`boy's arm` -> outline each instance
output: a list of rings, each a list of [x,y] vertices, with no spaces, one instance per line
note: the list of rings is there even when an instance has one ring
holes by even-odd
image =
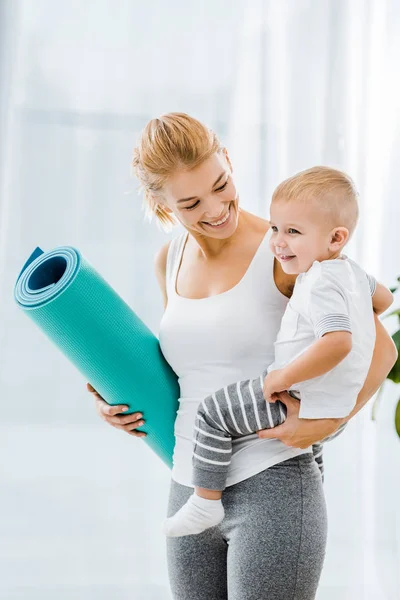
[[[273,394],[286,390],[295,384],[304,381],[323,375],[332,369],[342,361],[350,352],[352,348],[352,334],[347,331],[336,331],[332,332],[328,332],[316,341],[302,354],[282,369],[271,371],[264,380],[264,396],[267,401],[275,401],[276,397]]]
[[[363,408],[379,388],[384,381],[397,359],[398,355],[393,340],[380,321],[375,315],[376,339],[374,351],[369,371],[363,387],[359,392],[356,405],[352,411],[346,418],[326,419],[318,419],[312,420],[299,418],[300,403],[286,393],[281,394],[281,399],[287,407],[287,419],[282,425],[272,430],[265,429],[256,433],[261,438],[277,438],[287,445],[300,448],[306,448],[336,431],[341,424],[348,421]]]
[[[386,311],[390,307],[393,302],[393,295],[390,290],[380,283],[376,283],[376,288],[374,293],[372,296],[373,309],[376,314],[379,315]]]
[[[304,289],[298,289],[295,303],[292,297],[292,311],[297,312],[309,323],[316,339],[309,348],[282,369],[272,370],[265,379],[264,386],[264,396],[267,401],[274,402],[277,398],[273,395],[291,388],[294,384],[315,378],[328,372],[341,362],[351,352],[352,345],[351,323],[344,285],[335,269],[326,265],[310,268],[302,282]],[[285,338],[285,314],[282,320],[281,329]],[[372,277],[370,285],[372,294]]]

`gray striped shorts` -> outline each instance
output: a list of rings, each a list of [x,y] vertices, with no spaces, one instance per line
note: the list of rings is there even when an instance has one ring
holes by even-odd
[[[242,437],[263,429],[273,428],[283,423],[286,418],[286,406],[279,401],[271,403],[265,401],[263,393],[263,384],[266,371],[256,379],[237,382],[219,390],[200,403],[196,416],[195,427],[193,459],[193,484],[198,487],[214,490],[224,490],[226,486],[226,480],[232,453],[232,439]],[[323,443],[313,444],[313,454],[323,478],[324,469],[323,464]],[[324,439],[323,442],[336,438],[346,425],[342,425],[334,434]],[[292,397],[298,399],[292,392]]]

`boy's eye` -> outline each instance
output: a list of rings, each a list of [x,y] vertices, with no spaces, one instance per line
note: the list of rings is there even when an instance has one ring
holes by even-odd
[[[288,231],[289,234],[298,234],[301,233],[297,230],[293,228],[289,228]]]
[[[276,226],[271,226],[271,228],[273,232],[277,232],[278,231]]]

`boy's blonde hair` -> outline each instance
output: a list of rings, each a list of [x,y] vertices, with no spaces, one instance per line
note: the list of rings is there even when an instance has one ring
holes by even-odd
[[[223,149],[216,134],[196,119],[184,113],[168,113],[157,118],[150,120],[141,133],[138,145],[133,152],[132,167],[141,184],[141,188],[144,192],[144,204],[146,212],[150,219],[155,215],[165,230],[169,230],[176,222],[174,216],[163,208],[159,203],[162,198],[162,189],[170,176],[180,169],[186,169],[191,170],[209,158],[215,153]]]
[[[279,184],[273,193],[272,202],[284,201],[288,202],[293,201],[312,204],[331,218],[334,227],[342,226],[346,227],[351,235],[355,228],[358,220],[358,192],[352,179],[345,172],[324,166],[317,166],[298,173]]]

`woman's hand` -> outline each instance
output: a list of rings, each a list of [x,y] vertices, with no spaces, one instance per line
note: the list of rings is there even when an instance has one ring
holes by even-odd
[[[274,428],[261,430],[257,432],[259,438],[276,439],[280,439],[285,445],[304,449],[322,440],[329,435],[333,434],[344,421],[344,419],[299,419],[300,402],[292,397],[286,392],[281,392],[278,399],[287,406],[287,417],[284,423]]]
[[[148,434],[144,432],[136,432],[135,429],[143,425],[144,421],[141,413],[135,413],[127,415],[119,414],[129,409],[129,407],[125,405],[109,405],[97,392],[90,383],[87,383],[87,390],[94,394],[96,410],[100,417],[115,428],[120,429],[135,437],[144,437]]]

